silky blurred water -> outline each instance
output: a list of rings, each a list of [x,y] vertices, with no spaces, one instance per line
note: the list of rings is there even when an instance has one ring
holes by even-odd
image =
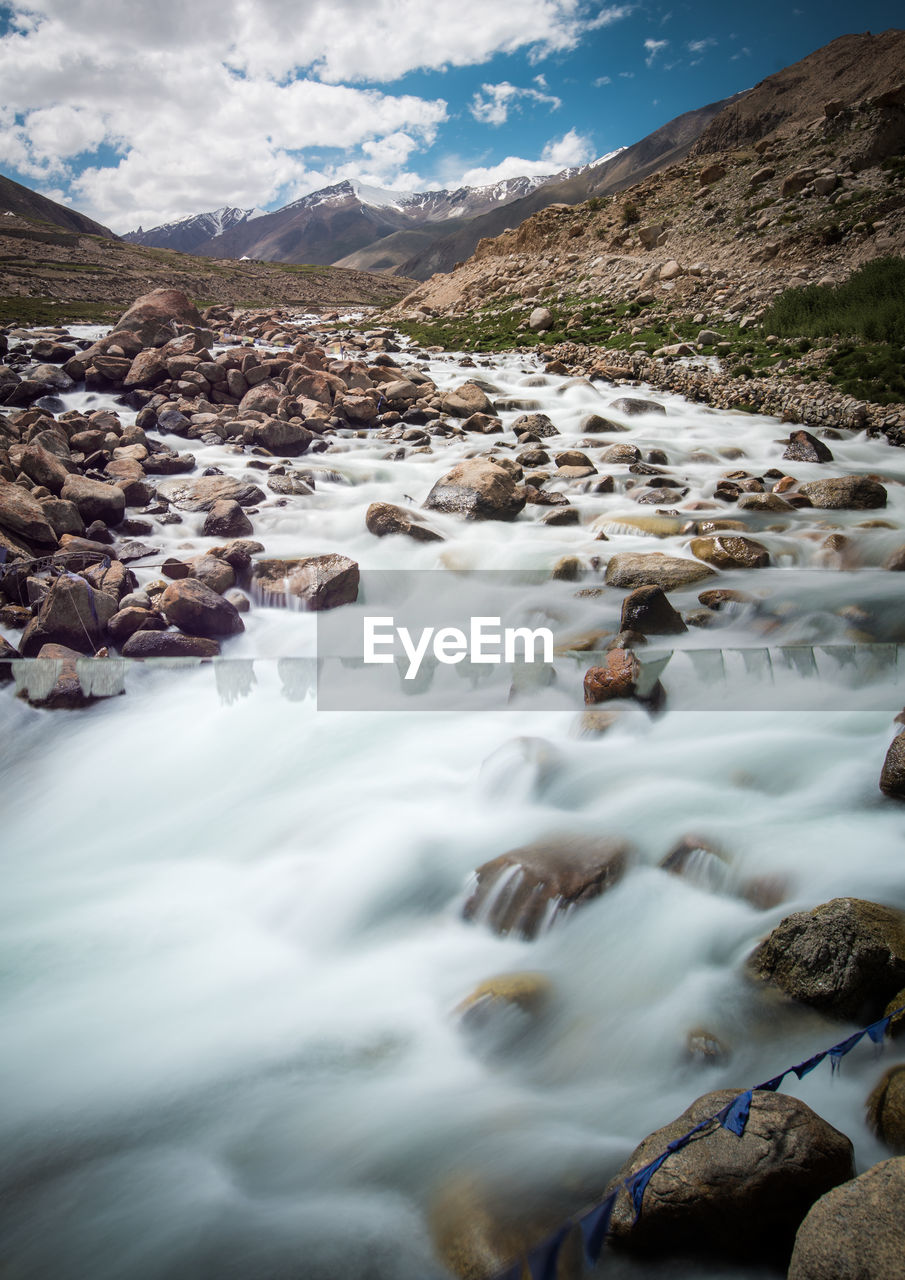
[[[0,1138],[6,1276],[20,1280],[166,1280],[187,1277],[425,1280],[446,1274],[430,1242],[430,1209],[457,1178],[482,1179],[528,1196],[547,1186],[605,1184],[637,1142],[711,1088],[747,1087],[843,1037],[845,1027],[763,997],[742,973],[749,950],[786,914],[844,894],[905,907],[901,852],[905,810],[880,795],[876,782],[903,698],[895,659],[870,674],[864,703],[839,701],[831,667],[822,671],[820,710],[795,710],[774,686],[744,708],[707,710],[684,652],[670,687],[671,709],[655,719],[634,705],[602,736],[579,735],[580,695],[554,710],[325,713],[285,659],[315,651],[311,616],[255,606],[222,663],[176,671],[130,668],[124,694],[79,713],[42,713],[1,692],[4,819],[2,922],[3,1105]],[[296,466],[322,472],[314,497],[262,505],[254,530],[270,556],[342,551],[364,569],[548,569],[564,554],[603,558],[622,549],[687,554],[687,538],[617,534],[596,543],[591,518],[643,513],[625,493],[578,495],[581,527],[543,528],[530,508],[511,526],[429,514],[445,543],[372,538],[363,519],[370,501],[421,502],[440,473],[498,438],[473,438],[389,463],[388,442],[350,436]],[[722,575],[719,582],[775,598],[786,567],[812,575],[762,635],[742,616],[722,632],[691,633],[679,647],[844,643],[843,605],[866,599],[890,642],[903,624],[900,579],[877,568],[905,535],[905,459],[882,445],[853,435],[832,443],[836,464],[792,467],[798,479],[870,470],[890,486],[883,513],[808,511],[762,521],[757,533],[781,567]],[[623,837],[635,849],[631,870],[617,887],[532,942],[500,937],[460,916],[471,872],[507,849],[556,833]],[[660,395],[668,416],[628,420],[630,433],[599,439],[663,448],[696,497],[735,464],[756,473],[780,463],[785,428],[772,419],[715,412]],[[555,992],[550,1013],[508,1052],[490,1054],[463,1033],[452,1010],[481,980],[521,968],[546,974]],[[870,1047],[852,1053],[835,1079],[826,1066],[787,1088],[852,1137],[861,1168],[887,1155],[863,1125],[864,1097],[901,1048],[877,1061]],[[583,413],[606,412],[613,389],[546,375],[541,387],[528,360],[505,356],[479,371],[504,395],[530,396],[575,444]],[[720,892],[663,872],[656,864],[688,832],[724,850],[730,868]],[[631,1277],[760,1276],[759,1270],[610,1261],[600,1271]],[[852,535],[858,564],[844,574],[820,567],[818,538],[839,527]],[[167,555],[215,544],[200,536],[201,514],[147,537]],[[703,1027],[730,1049],[728,1063],[701,1066],[685,1055],[686,1035]],[[245,476],[247,459],[225,448],[197,446],[198,464]],[[782,885],[782,903],[760,911],[742,893],[752,877]],[[441,358],[425,366],[440,386],[455,385],[473,372]],[[607,592],[599,618],[613,630],[623,592]],[[693,589],[672,596],[678,608],[694,604]]]

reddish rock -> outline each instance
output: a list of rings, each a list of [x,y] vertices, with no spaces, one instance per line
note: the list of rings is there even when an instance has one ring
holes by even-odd
[[[189,635],[210,638],[234,635],[244,630],[244,624],[237,610],[221,596],[196,578],[186,578],[170,584],[158,599],[158,607],[168,620]]]

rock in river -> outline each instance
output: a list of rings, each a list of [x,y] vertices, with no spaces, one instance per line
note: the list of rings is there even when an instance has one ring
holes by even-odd
[[[211,510],[215,503],[226,500],[231,500],[244,507],[254,505],[265,500],[265,493],[254,484],[224,476],[210,476],[193,479],[170,479],[159,482],[158,493],[179,509],[194,512]]]
[[[883,485],[876,481],[864,476],[845,476],[812,481],[799,486],[799,491],[808,497],[813,507],[828,509],[867,509],[884,508],[887,503],[887,492]]]
[[[831,1190],[815,1203],[798,1231],[788,1273],[788,1280],[901,1280],[905,1255],[905,1158],[896,1158],[877,1164],[858,1177]]]
[[[836,898],[810,911],[797,912],[783,920],[750,956],[748,964],[752,974],[776,985],[789,996],[833,1017],[855,1020],[880,1018],[888,1001],[905,985],[905,912],[856,898]]]
[[[508,521],[514,520],[526,503],[524,492],[506,469],[487,459],[475,458],[456,465],[434,485],[424,504],[427,509],[462,515],[468,519],[490,519]]]
[[[296,599],[302,608],[319,611],[335,608],[357,600],[359,584],[359,565],[343,555],[329,554],[296,559],[282,560],[260,560],[254,566],[251,587],[265,605],[290,604]]]
[[[189,635],[211,638],[236,634],[244,630],[244,624],[238,612],[232,604],[196,578],[185,578],[171,583],[159,597],[158,606],[168,620]]]
[[[644,553],[626,552],[613,555],[606,566],[606,584],[616,587],[632,589],[643,586],[659,586],[665,591],[674,590],[700,581],[714,575],[715,570],[697,561],[656,552]]]
[[[390,503],[378,502],[370,505],[366,514],[366,526],[373,535],[379,537],[398,533],[405,534],[418,541],[444,541],[443,537],[424,522],[418,514]]]
[[[649,1180],[641,1214],[636,1219],[627,1192],[620,1192],[611,1221],[612,1241],[633,1252],[715,1254],[749,1263],[752,1257],[782,1263],[790,1256],[796,1230],[815,1200],[854,1175],[852,1142],[796,1098],[775,1092],[754,1092],[745,1133],[740,1137],[717,1123],[668,1157]],[[620,1171],[610,1189],[664,1152],[668,1144],[731,1102],[739,1091],[721,1090],[700,1096],[679,1118],[645,1138]]]
[[[562,910],[587,903],[599,896],[621,879],[628,862],[628,847],[621,841],[599,838],[565,836],[560,838],[547,838],[507,852],[479,867],[476,873],[476,884],[464,907],[465,918],[483,921],[500,934],[514,932],[531,939]]]

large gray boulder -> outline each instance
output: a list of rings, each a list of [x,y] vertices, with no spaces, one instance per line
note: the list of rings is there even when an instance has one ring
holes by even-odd
[[[901,1280],[905,1271],[905,1159],[900,1157],[877,1164],[858,1177],[828,1192],[814,1204],[798,1231],[788,1273],[788,1280]]]
[[[887,1004],[905,985],[905,912],[856,898],[836,898],[812,910],[797,912],[784,919],[750,956],[747,966],[753,975],[782,989],[787,995],[831,1017],[854,1020],[872,1020],[881,1017]]]
[[[872,509],[885,507],[887,503],[887,492],[883,485],[878,482],[863,476],[847,476],[816,480],[799,485],[799,491],[808,497],[813,507],[828,509]]]
[[[476,458],[460,463],[439,479],[430,492],[424,504],[427,509],[462,515],[467,519],[489,519],[505,521],[514,520],[525,505],[525,494],[507,470],[488,459]]]
[[[651,1177],[637,1221],[627,1191],[619,1193],[611,1224],[613,1244],[635,1252],[714,1254],[746,1262],[756,1258],[782,1263],[789,1257],[798,1225],[818,1198],[854,1175],[852,1142],[802,1102],[787,1095],[760,1090],[753,1094],[747,1125],[742,1137],[716,1123],[671,1155]],[[648,1136],[636,1149],[611,1185],[611,1190],[663,1153],[669,1144],[732,1102],[738,1090],[722,1090],[702,1095],[679,1118]]]

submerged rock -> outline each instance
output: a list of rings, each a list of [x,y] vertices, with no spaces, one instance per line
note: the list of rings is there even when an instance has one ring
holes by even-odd
[[[788,1280],[901,1280],[905,1255],[905,1157],[882,1162],[825,1194],[813,1206],[798,1231],[788,1273]]]
[[[755,539],[729,534],[692,539],[690,549],[696,557],[723,570],[759,568],[769,565],[770,557],[766,547]]]
[[[714,575],[715,571],[699,561],[669,556],[659,552],[642,553],[626,552],[613,555],[607,564],[605,580],[611,586],[631,589],[643,586],[658,586],[666,592],[693,584]]]
[[[753,1094],[746,1130],[741,1137],[714,1122],[713,1127],[670,1155],[650,1179],[637,1220],[626,1191],[619,1194],[611,1222],[611,1238],[615,1246],[639,1253],[715,1255],[747,1263],[756,1258],[782,1264],[790,1254],[797,1228],[816,1199],[853,1176],[853,1150],[850,1140],[795,1097],[762,1090]],[[611,1184],[611,1190],[665,1151],[669,1144],[734,1100],[737,1090],[721,1090],[700,1096],[679,1118],[651,1134],[639,1145]]]
[[[778,987],[791,997],[831,1017],[855,1020],[880,1018],[888,1001],[905,985],[905,912],[856,898],[836,898],[810,911],[797,912],[783,920],[749,957],[748,966],[753,975]]]
[[[625,842],[603,838],[565,836],[560,838],[547,838],[505,853],[478,868],[475,887],[464,907],[465,919],[480,920],[501,935],[514,932],[531,939],[564,910],[582,905],[597,898],[621,879],[628,865],[629,850]]]
[[[424,522],[420,515],[390,503],[376,502],[369,506],[366,515],[366,527],[374,536],[381,537],[393,534],[404,534],[417,541],[444,541],[443,537]]]

